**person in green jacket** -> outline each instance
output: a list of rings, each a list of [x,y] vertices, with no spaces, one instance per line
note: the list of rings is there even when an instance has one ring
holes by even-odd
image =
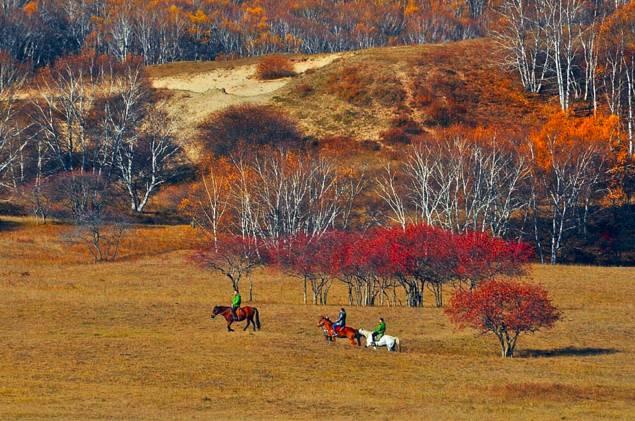
[[[240,307],[241,303],[241,297],[239,292],[238,289],[235,289],[233,295],[231,303],[231,310],[232,316],[234,321],[238,321],[237,311]]]
[[[375,328],[372,334],[372,341],[374,342],[380,340],[384,335],[386,330],[386,326],[385,322],[383,318],[379,318],[379,323]]]

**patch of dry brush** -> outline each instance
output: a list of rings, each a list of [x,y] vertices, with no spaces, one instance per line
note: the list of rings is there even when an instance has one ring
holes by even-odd
[[[296,74],[293,64],[289,58],[281,55],[270,55],[262,58],[258,63],[256,72],[257,76],[260,80],[271,80],[295,76]]]

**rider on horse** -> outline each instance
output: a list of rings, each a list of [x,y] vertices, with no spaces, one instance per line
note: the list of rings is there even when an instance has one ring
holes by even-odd
[[[333,332],[333,336],[337,336],[337,331],[344,328],[346,325],[346,312],[344,308],[341,308],[338,318],[333,324],[332,327]]]
[[[231,304],[231,310],[232,316],[234,321],[238,321],[237,311],[240,307],[241,303],[241,297],[239,292],[238,289],[234,289],[234,291]]]
[[[379,323],[375,328],[372,333],[372,339],[373,343],[376,341],[380,340],[384,335],[386,330],[386,326],[385,322],[383,318],[379,318]]]

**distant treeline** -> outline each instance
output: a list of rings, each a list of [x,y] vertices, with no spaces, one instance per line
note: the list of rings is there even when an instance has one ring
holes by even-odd
[[[218,0],[143,1],[137,0],[3,0],[0,4],[0,50],[8,51],[14,58],[31,62],[37,66],[45,65],[59,57],[87,49],[116,56],[123,61],[129,55],[142,56],[147,65],[180,60],[213,59],[219,55],[251,56],[277,52],[299,52],[308,53],[331,52],[389,45],[424,43],[471,38],[484,34],[487,0],[452,2],[437,0]]]

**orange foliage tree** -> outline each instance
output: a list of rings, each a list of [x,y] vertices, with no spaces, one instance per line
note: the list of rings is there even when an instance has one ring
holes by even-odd
[[[596,198],[606,183],[611,161],[611,146],[618,133],[619,122],[616,116],[603,117],[573,118],[564,113],[556,112],[544,126],[530,137],[529,152],[532,162],[532,208],[534,219],[534,227],[539,256],[544,260],[542,240],[538,236],[540,220],[547,220],[549,237],[546,241],[549,245],[549,262],[556,263],[563,245],[571,231],[577,230],[581,233],[585,232],[592,199]]]

